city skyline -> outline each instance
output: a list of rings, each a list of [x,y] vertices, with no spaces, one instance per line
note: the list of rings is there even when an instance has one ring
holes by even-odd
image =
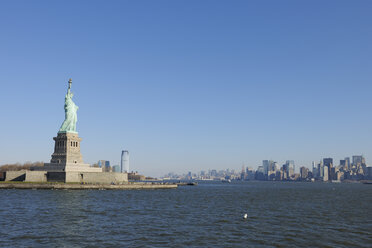
[[[2,138],[0,142],[0,164],[34,161],[49,161],[56,128],[63,120],[63,101],[66,82],[71,76],[74,86],[74,99],[80,108],[77,130],[83,139],[81,150],[86,162],[92,164],[100,160],[111,161],[111,165],[120,165],[120,152],[126,148],[130,153],[130,169],[151,176],[161,176],[170,171],[178,172],[212,168],[240,167],[243,163],[256,168],[265,159],[277,161],[295,160],[298,166],[311,167],[311,162],[330,157],[337,161],[356,154],[363,154],[367,161],[372,157],[371,79],[372,35],[368,31],[372,21],[369,11],[372,3],[365,1],[323,1],[281,3],[274,1],[268,3],[239,1],[228,4],[211,1],[171,2],[135,2],[113,1],[109,5],[95,0],[88,3],[69,1],[61,3],[19,1],[23,3],[5,2],[0,3],[0,20],[3,24],[1,44],[2,92],[6,92],[0,100],[3,107]]]
[[[262,160],[260,164],[255,165],[251,165],[243,163],[239,166],[233,166],[221,168],[213,168],[215,167],[207,168],[203,168],[202,170],[190,171],[186,168],[182,171],[177,172],[175,171],[169,171],[168,174],[173,173],[183,175],[181,174],[186,174],[186,171],[196,174],[201,171],[220,170],[232,170],[238,173],[242,167],[247,169],[258,170],[262,167],[265,168],[265,163],[267,163],[267,167],[269,167],[269,164],[277,164],[277,166],[281,167],[287,164],[290,167],[292,164],[293,172],[294,173],[300,174],[300,167],[304,167],[310,170],[312,169],[314,165],[318,165],[319,163],[323,164],[325,160],[332,159],[332,166],[336,167],[339,166],[345,166],[345,164],[352,164],[353,158],[356,157],[362,157],[365,164],[369,167],[372,166],[368,162],[364,155],[353,155],[351,156],[346,156],[342,159],[338,160],[330,157],[325,157],[318,160],[312,160],[311,165],[299,164],[295,162],[297,161],[291,160],[280,161],[273,159],[266,159]],[[348,159],[348,163],[345,163],[345,159]],[[264,169],[267,174],[267,169]],[[326,165],[329,166],[329,164]]]
[[[372,179],[372,166],[368,166],[365,158],[361,155],[353,155],[352,160],[348,157],[339,161],[338,165],[332,158],[325,158],[317,163],[314,161],[311,168],[303,166],[299,167],[297,171],[294,169],[296,168],[295,161],[291,160],[287,160],[284,164],[280,165],[278,162],[271,160],[263,160],[262,165],[255,169],[251,167],[242,166],[241,170],[230,169],[219,170],[213,169],[203,170],[196,172],[191,172],[180,174],[170,172],[160,178],[167,180],[221,180],[225,182],[231,182],[231,180],[248,181],[256,180],[263,181],[303,181],[312,182],[319,181],[324,182],[359,181]]]

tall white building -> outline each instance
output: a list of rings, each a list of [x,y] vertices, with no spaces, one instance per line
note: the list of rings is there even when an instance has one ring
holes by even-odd
[[[287,172],[287,176],[288,178],[292,177],[295,173],[295,164],[293,160],[287,160],[286,163]]]
[[[127,172],[128,174],[129,170],[129,151],[125,150],[123,150],[121,156],[121,171],[122,173]]]
[[[323,169],[323,181],[328,181],[329,177],[328,172],[328,166],[324,166]]]

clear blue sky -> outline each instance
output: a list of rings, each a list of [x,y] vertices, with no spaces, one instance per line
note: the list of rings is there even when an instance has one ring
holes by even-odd
[[[372,159],[372,14],[372,1],[260,1],[30,1],[0,1],[0,43],[1,107],[0,164],[30,161],[49,161],[53,150],[53,140],[64,118],[63,104],[68,78],[73,78],[74,101],[79,107],[77,128],[82,139],[82,151],[85,162],[93,163],[100,159],[110,160],[112,164],[119,164],[121,149],[129,149],[131,158],[131,168],[147,175],[160,176],[167,172],[181,172],[228,168],[240,169],[242,164],[256,168],[265,159],[272,159],[281,163],[288,159],[294,159],[297,167],[304,165],[310,167],[312,161],[331,156],[336,160],[355,154],[364,154],[369,165]]]

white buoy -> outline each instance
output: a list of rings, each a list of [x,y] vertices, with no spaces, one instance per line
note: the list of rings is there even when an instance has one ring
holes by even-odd
[[[248,215],[246,214],[248,213],[244,214],[243,218],[246,219],[247,219]]]

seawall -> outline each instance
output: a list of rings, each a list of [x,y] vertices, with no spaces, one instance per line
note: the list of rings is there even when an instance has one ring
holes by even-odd
[[[103,185],[93,184],[66,184],[60,183],[62,184],[36,183],[0,183],[0,189],[39,189],[62,190],[85,190],[83,189],[92,190],[124,190],[159,189],[172,189],[177,188],[177,184],[138,184],[140,183],[132,184],[113,185],[109,185],[101,184]]]

